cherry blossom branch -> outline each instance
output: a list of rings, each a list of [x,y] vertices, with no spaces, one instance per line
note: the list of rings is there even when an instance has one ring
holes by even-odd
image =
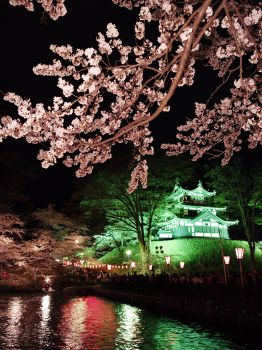
[[[238,17],[238,18],[245,29],[245,30],[248,35],[250,41],[253,42],[253,43],[257,50],[257,44],[254,40],[254,39],[245,23],[244,19],[243,18],[239,12],[239,11],[236,5],[234,0],[230,0],[230,2],[236,13]]]
[[[177,73],[166,96],[157,109],[152,115],[142,118],[138,121],[133,122],[124,127],[112,137],[106,140],[95,145],[96,146],[101,146],[107,143],[113,142],[115,140],[139,126],[142,126],[152,121],[158,117],[173,95],[175,91],[184,72],[191,48],[194,38],[196,30],[197,31],[199,23],[200,23],[204,16],[207,8],[212,0],[205,0],[205,1],[200,10],[197,16],[192,29],[190,36],[185,45],[185,47],[179,64]]]

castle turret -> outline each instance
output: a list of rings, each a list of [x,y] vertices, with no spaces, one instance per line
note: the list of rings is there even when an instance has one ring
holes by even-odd
[[[198,185],[195,189],[189,190],[184,188],[177,183],[176,184],[172,193],[167,200],[168,211],[173,213],[173,217],[166,220],[161,223],[158,233],[158,239],[171,239],[185,237],[202,237],[225,238],[229,239],[228,228],[229,226],[237,224],[238,220],[232,221],[225,220],[217,216],[217,212],[221,212],[226,211],[226,207],[218,207],[211,204],[209,199],[217,194],[215,191],[209,191],[204,188],[201,181],[199,181]]]

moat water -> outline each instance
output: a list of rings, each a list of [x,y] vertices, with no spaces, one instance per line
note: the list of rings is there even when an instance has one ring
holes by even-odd
[[[71,297],[53,293],[52,294],[22,295],[0,295],[0,350],[7,350],[105,350],[213,350],[262,349],[260,346],[245,340],[236,333],[226,332],[219,329],[209,328],[196,323],[186,323],[127,304],[115,302],[93,296],[81,297]]]

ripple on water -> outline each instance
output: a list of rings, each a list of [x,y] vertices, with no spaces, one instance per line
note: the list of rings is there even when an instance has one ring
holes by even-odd
[[[50,295],[42,295],[4,296],[0,297],[0,350],[192,350],[228,350],[261,349],[253,344],[244,344],[237,339],[218,331],[205,328],[197,324],[186,324],[170,318],[152,313],[127,304],[112,302],[98,297],[70,298],[58,294]]]

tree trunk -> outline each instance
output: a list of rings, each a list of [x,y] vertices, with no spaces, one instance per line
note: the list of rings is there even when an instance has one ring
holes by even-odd
[[[256,264],[255,259],[255,246],[254,242],[248,242],[249,246],[250,254],[250,266],[252,270],[255,269]]]
[[[145,273],[147,270],[147,265],[149,261],[149,256],[147,247],[145,243],[141,242],[139,242],[139,246],[141,259],[142,265],[142,273]]]
[[[255,259],[255,242],[248,242],[249,246],[250,254],[250,260],[251,276],[253,285],[256,285],[256,281],[255,266],[256,266]]]
[[[255,258],[255,246],[254,235],[252,231],[251,220],[249,213],[245,208],[240,208],[241,210],[242,217],[242,221],[246,237],[247,237],[249,249],[250,251],[250,266],[251,270],[254,270],[255,268],[256,263]]]

